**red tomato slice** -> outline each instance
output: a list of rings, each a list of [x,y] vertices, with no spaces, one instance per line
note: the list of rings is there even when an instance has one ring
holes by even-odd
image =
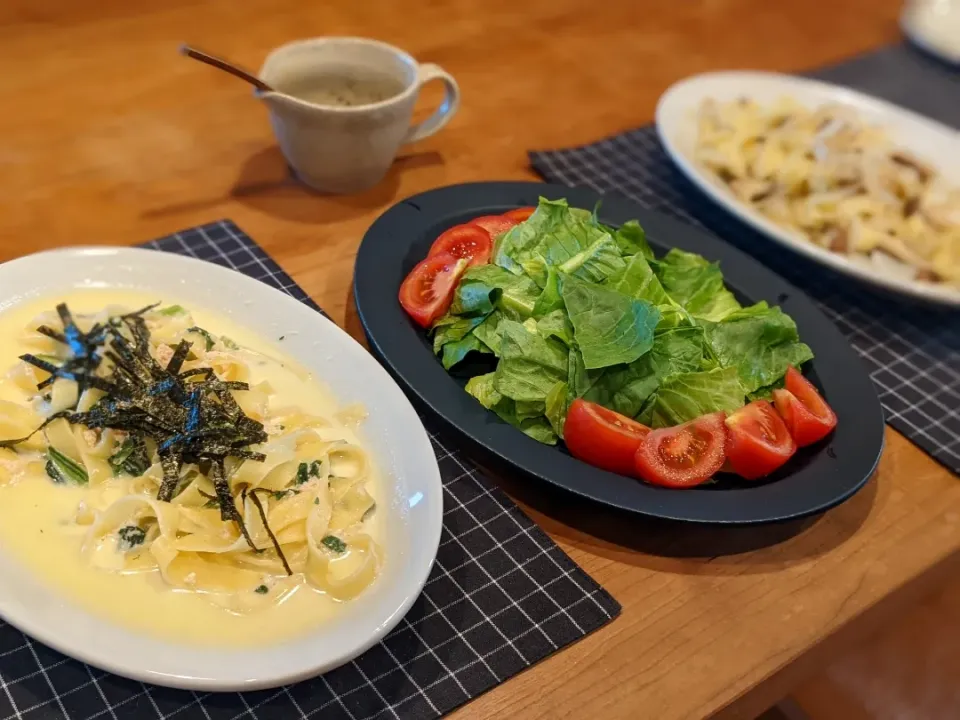
[[[702,484],[715,474],[724,463],[726,439],[723,411],[702,416],[682,425],[651,431],[643,440],[635,456],[635,471],[638,476],[651,484],[674,488],[687,488]]]
[[[726,418],[725,423],[727,428],[726,451],[727,462],[731,471],[747,479],[755,479],[765,476],[782,466],[795,452],[797,446],[783,421],[769,402],[758,399]]]
[[[773,394],[776,407],[797,445],[803,447],[819,441],[831,432],[837,424],[837,416],[811,383],[795,368],[789,367],[785,376],[786,390],[775,390]]]
[[[564,426],[564,442],[573,456],[595,467],[626,475],[634,475],[634,457],[643,439],[651,431],[647,427],[627,417],[594,403],[578,399],[571,404]]]
[[[448,254],[458,258],[468,260],[470,265],[487,264],[492,250],[492,241],[490,233],[480,227],[470,224],[463,224],[451,228],[443,233],[435,240],[428,254],[428,258],[440,254]]]
[[[472,220],[467,224],[477,226],[485,230],[489,233],[490,237],[494,239],[508,230],[515,226],[517,222],[508,217],[502,216],[489,215],[479,217]]]
[[[507,212],[502,215],[513,220],[517,223],[525,222],[537,209],[534,207],[522,207]]]
[[[399,301],[410,317],[422,327],[428,327],[448,310],[459,279],[468,265],[467,260],[445,253],[429,256],[415,267],[400,286]]]

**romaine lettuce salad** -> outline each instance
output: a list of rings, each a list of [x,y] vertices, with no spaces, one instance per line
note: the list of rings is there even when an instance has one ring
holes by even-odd
[[[541,200],[534,213],[496,238],[490,263],[472,265],[461,275],[448,311],[432,324],[434,349],[447,369],[455,368],[470,353],[485,353],[496,359],[496,370],[470,378],[465,389],[483,405],[539,442],[554,444],[561,438],[568,409],[579,398],[604,406],[653,428],[674,426],[720,410],[729,413],[783,385],[784,373],[814,357],[809,347],[800,341],[794,321],[779,309],[762,301],[744,308],[726,287],[718,264],[676,248],[656,258],[636,220],[616,229],[601,224],[594,212],[569,207],[565,200]]]

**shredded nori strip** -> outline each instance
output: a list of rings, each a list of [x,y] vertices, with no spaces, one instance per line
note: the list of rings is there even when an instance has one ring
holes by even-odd
[[[113,391],[113,384],[96,374],[103,358],[102,349],[107,336],[114,329],[108,324],[97,323],[87,332],[81,331],[74,320],[72,314],[65,303],[60,303],[55,307],[63,326],[63,331],[59,332],[46,326],[41,326],[36,330],[45,336],[68,346],[72,354],[60,367],[30,354],[22,355],[20,359],[49,373],[50,377],[39,384],[38,390],[53,384],[58,378],[74,380],[78,386],[78,397],[88,388],[97,388],[109,393]],[[129,317],[142,319],[138,313],[132,313]],[[146,309],[137,312],[142,314]]]
[[[191,343],[185,340],[181,340],[174,352],[174,354],[168,362],[166,370],[172,375],[179,373],[190,349]]]
[[[169,502],[173,499],[175,490],[179,483],[180,479],[180,471],[182,463],[182,458],[171,453],[160,454],[160,460],[163,473],[163,478],[158,493],[157,499],[163,501]]]
[[[224,474],[224,469],[221,461],[212,461],[210,465],[209,476],[214,485],[219,506],[222,521],[234,520],[247,542],[253,551],[259,553],[264,551],[257,547],[249,534],[242,517],[232,496],[228,482]],[[271,538],[274,539],[273,535],[264,518],[264,523]]]
[[[0,448],[14,448],[58,418],[93,429],[113,429],[131,433],[130,446],[124,445],[110,460],[115,470],[142,475],[149,466],[145,443],[148,438],[156,444],[164,474],[156,499],[168,502],[182,489],[181,472],[185,464],[203,465],[213,482],[222,519],[235,521],[253,551],[262,552],[252,542],[225,475],[224,461],[227,457],[262,462],[266,456],[250,447],[268,441],[263,424],[245,415],[233,397],[232,391],[250,389],[246,383],[221,381],[210,367],[181,371],[192,344],[182,339],[164,368],[150,353],[150,332],[143,314],[157,307],[158,303],[93,326],[87,333],[80,330],[65,303],[56,307],[63,326],[62,332],[42,325],[38,332],[69,347],[72,356],[59,366],[29,353],[20,358],[51,375],[37,386],[40,391],[58,379],[75,380],[81,395],[89,387],[103,391],[105,395],[86,412],[64,411],[52,415],[27,437],[0,441]],[[113,364],[109,374],[98,373],[104,358]],[[177,305],[158,312],[182,311]],[[272,531],[266,528],[279,552]],[[285,568],[290,569],[281,553]]]
[[[258,492],[265,492],[272,495],[273,491],[263,488],[255,488],[249,494],[260,515],[266,531],[283,566],[288,575],[292,576],[293,573],[275,535],[269,526],[264,508],[260,500],[257,496]],[[246,495],[246,491],[244,491],[244,496]]]

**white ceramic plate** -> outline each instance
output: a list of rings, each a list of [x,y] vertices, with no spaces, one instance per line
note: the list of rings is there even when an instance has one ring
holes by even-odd
[[[387,550],[382,575],[363,595],[346,605],[333,622],[292,641],[259,649],[201,649],[166,642],[123,629],[74,605],[0,547],[0,616],[32,637],[75,658],[117,674],[160,685],[209,691],[246,690],[277,686],[328,671],[356,657],[377,642],[398,623],[420,593],[434,561],[441,533],[442,489],[438,466],[424,427],[406,397],[375,359],[335,324],[290,296],[234,271],[193,259],[156,251],[125,248],[80,248],[39,253],[0,265],[0,312],[29,300],[83,288],[122,288],[170,297],[222,314],[266,338],[286,335],[283,350],[328,384],[341,403],[361,402],[371,411],[362,433],[384,476],[384,545]]]
[[[960,133],[946,126],[894,105],[843,87],[797,77],[770,73],[732,71],[697,75],[675,84],[660,97],[656,112],[656,125],[662,143],[681,171],[713,200],[748,224],[779,243],[838,271],[886,290],[905,294],[926,301],[960,308],[960,291],[941,285],[903,279],[854,262],[842,255],[822,248],[806,240],[802,234],[777,225],[735,197],[721,180],[694,161],[694,150],[697,132],[696,111],[704,100],[730,101],[740,97],[747,97],[763,103],[771,103],[786,95],[811,108],[833,102],[854,107],[865,121],[882,126],[887,130],[893,142],[934,166],[951,185],[960,186]]]
[[[909,0],[906,4],[900,18],[901,29],[910,40],[925,51],[937,57],[946,63],[960,67],[960,0]]]

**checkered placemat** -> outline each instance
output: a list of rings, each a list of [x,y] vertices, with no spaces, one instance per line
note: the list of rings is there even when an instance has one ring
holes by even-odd
[[[865,362],[876,385],[889,424],[956,473],[960,473],[960,313],[918,305],[894,296],[882,296],[863,289],[852,279],[838,275],[771,242],[711,202],[676,169],[662,147],[653,126],[646,126],[590,145],[565,150],[530,153],[531,165],[545,180],[570,185],[586,185],[600,192],[618,192],[649,208],[712,231],[754,256],[810,295],[845,334]],[[898,45],[813,74],[820,78],[856,87],[863,84],[869,91],[921,111],[926,110],[943,120],[960,126],[960,79]]]
[[[444,486],[444,521],[438,556],[424,591],[403,620],[385,640],[349,664],[310,680],[272,691],[212,694],[166,689],[124,679],[69,659],[0,621],[0,720],[118,720],[148,718],[159,720],[301,720],[312,717],[324,720],[407,720],[439,717],[605,624],[619,613],[620,605],[591,579],[491,481],[454,449],[432,436]],[[192,256],[236,269],[281,290],[319,310],[306,294],[259,246],[229,221],[221,221],[148,243],[146,247]]]

